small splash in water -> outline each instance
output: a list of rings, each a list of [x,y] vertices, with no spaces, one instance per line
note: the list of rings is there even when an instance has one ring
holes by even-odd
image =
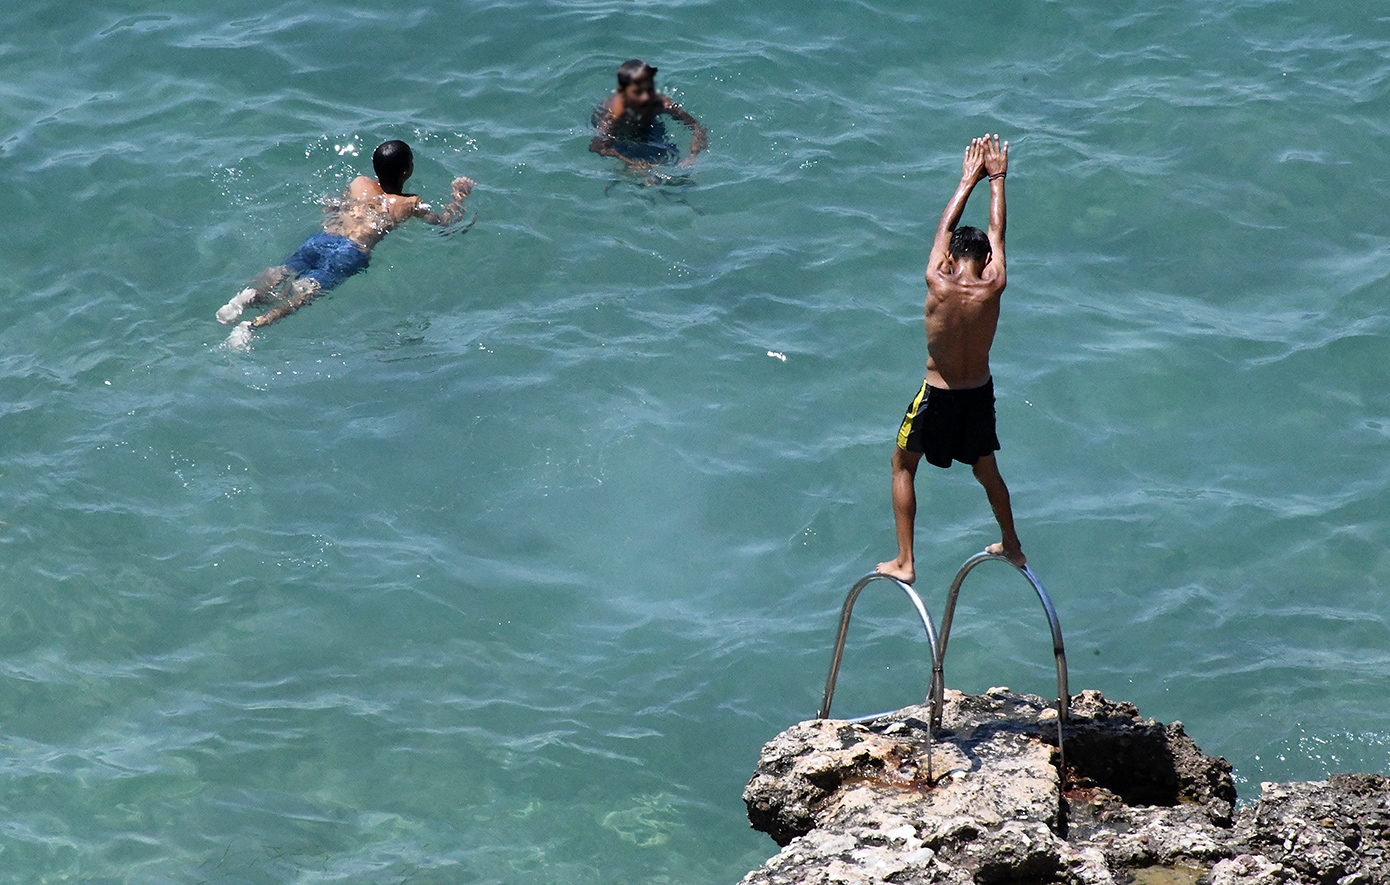
[[[251,321],[242,321],[236,325],[222,345],[223,349],[238,351],[246,351],[250,349],[250,343],[252,339]]]

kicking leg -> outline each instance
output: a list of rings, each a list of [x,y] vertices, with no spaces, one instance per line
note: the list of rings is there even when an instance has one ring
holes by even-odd
[[[260,315],[252,322],[252,326],[259,328],[270,324],[312,302],[323,291],[318,281],[310,277],[295,279],[290,297]]]
[[[892,497],[898,548],[898,555],[896,559],[879,563],[876,568],[876,572],[894,577],[906,583],[915,582],[915,571],[913,553],[916,501],[914,482],[916,470],[922,454],[896,447],[891,459],[892,473]]]
[[[991,454],[980,458],[972,468],[975,476],[984,488],[991,507],[1001,531],[1002,540],[985,548],[988,553],[1003,555],[1016,565],[1022,567],[1026,562],[1014,525],[1008,489],[998,470],[995,456]]]
[[[239,292],[225,305],[217,311],[216,317],[222,324],[230,324],[236,321],[248,305],[267,302],[269,294],[281,285],[292,273],[288,267],[278,266],[269,268],[262,272],[253,280],[251,285]]]

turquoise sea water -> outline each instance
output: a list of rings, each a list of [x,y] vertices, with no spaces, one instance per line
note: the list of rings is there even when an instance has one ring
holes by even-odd
[[[0,879],[19,882],[255,883],[732,882],[774,850],[748,828],[739,794],[765,739],[816,710],[842,594],[893,547],[886,467],[896,425],[922,377],[922,273],[929,239],[970,137],[990,130],[1011,140],[1009,283],[994,361],[1004,471],[1030,561],[1054,597],[1066,635],[1073,690],[1097,688],[1165,721],[1180,717],[1203,748],[1232,760],[1246,799],[1265,781],[1390,768],[1390,386],[1390,14],[1376,3],[1159,2],[1134,13],[1102,2],[1008,4],[624,2],[164,2],[9,4],[0,15],[0,180],[9,203],[0,260]],[[416,190],[439,201],[456,173],[475,177],[477,225],[463,237],[404,227],[379,246],[369,271],[232,353],[212,313],[258,269],[281,260],[318,224],[318,203],[367,167],[372,146],[398,136],[416,146]],[[633,54],[660,65],[659,84],[710,127],[710,147],[688,179],[652,189],[587,151],[589,111]],[[1052,665],[1040,612],[1015,574],[985,565],[966,587],[946,669],[952,688],[1052,691]],[[848,716],[921,700],[927,659],[901,598],[876,586],[861,601],[835,707]],[[956,566],[997,537],[982,493],[962,467],[919,475],[919,586],[936,614]],[[965,220],[983,223],[983,190]]]

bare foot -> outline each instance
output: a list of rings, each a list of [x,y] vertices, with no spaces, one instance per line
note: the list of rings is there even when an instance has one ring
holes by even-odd
[[[986,548],[986,552],[995,555],[1002,555],[1017,567],[1022,568],[1026,563],[1026,558],[1021,549],[1021,545],[1015,544],[1012,549],[1006,548],[1005,544],[1001,541],[990,545]]]
[[[252,336],[250,321],[242,321],[235,326],[224,343],[224,347],[231,350],[248,350]]]
[[[244,289],[236,295],[224,306],[217,311],[216,317],[219,322],[229,325],[236,321],[243,312],[245,308],[253,302],[256,296],[256,289],[248,287]]]
[[[910,564],[904,567],[896,560],[879,563],[875,569],[875,573],[889,576],[908,584],[912,584],[915,580],[915,568]]]

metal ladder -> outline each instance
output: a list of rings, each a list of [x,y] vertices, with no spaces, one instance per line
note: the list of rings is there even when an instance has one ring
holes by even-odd
[[[874,573],[861,578],[851,589],[842,608],[840,623],[821,705],[816,719],[828,719],[854,604],[864,588],[874,580],[892,581],[909,597],[923,625],[932,657],[932,675],[925,702],[931,705],[931,728],[940,728],[944,698],[944,659],[958,595],[965,579],[975,567],[984,562],[994,560],[1009,564],[1027,579],[1043,606],[1050,628],[1057,674],[1058,694],[1058,746],[1061,768],[1065,772],[1065,761],[1062,729],[1069,716],[1069,699],[1065,653],[1061,629],[1054,607],[1042,584],[1028,566],[1015,566],[1003,555],[981,552],[969,558],[958,571],[948,592],[940,633],[936,628],[920,597],[911,586],[891,576]],[[932,778],[930,729],[928,729],[928,779]],[[854,723],[870,721],[885,715],[881,713],[849,720]]]

